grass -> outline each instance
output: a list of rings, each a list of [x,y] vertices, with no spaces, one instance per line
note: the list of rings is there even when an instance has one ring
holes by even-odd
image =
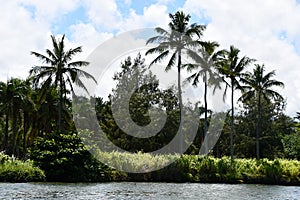
[[[129,153],[113,152],[98,152],[96,157],[101,158],[99,160],[105,163],[106,165],[100,163],[98,167],[101,171],[105,172],[105,181],[144,181],[167,182],[185,182],[208,183],[251,183],[270,184],[293,185],[300,185],[300,161],[296,160],[278,159],[273,160],[263,159],[258,160],[254,159],[236,159],[232,163],[230,157],[226,157],[218,158],[193,155],[154,155],[147,153],[137,153],[133,154]],[[34,166],[32,160],[23,161],[17,160],[0,152],[0,181],[5,182],[27,182],[42,181],[46,179],[44,172],[40,169]]]
[[[127,153],[113,152],[109,153],[105,152],[98,152],[98,156],[110,166],[117,166],[117,168],[115,169],[128,170],[144,173],[127,173],[125,179],[123,176],[123,180],[138,181],[153,181],[176,182],[194,182],[217,183],[252,183],[271,184],[294,185],[300,185],[300,161],[296,160],[278,159],[273,160],[263,159],[258,160],[254,159],[235,159],[233,163],[229,157],[216,158],[212,157],[200,157],[196,155],[185,155],[181,156],[177,155],[153,155],[146,153],[139,153],[133,154]],[[155,169],[159,169],[160,170],[152,171]],[[146,165],[146,170],[144,170]]]

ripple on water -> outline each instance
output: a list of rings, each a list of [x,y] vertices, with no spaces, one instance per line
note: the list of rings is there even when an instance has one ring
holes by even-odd
[[[186,183],[182,184],[170,183],[141,183],[123,182],[121,183],[98,183],[92,184],[80,183],[76,184],[56,183],[0,183],[0,199],[82,199],[104,199],[102,200],[117,199],[143,200],[152,199],[168,200],[193,199],[205,199],[222,200],[229,199],[233,200],[250,199],[256,200],[261,199],[281,200],[285,199],[292,200],[300,200],[300,187],[286,186],[253,185],[243,184],[233,185],[235,184],[192,184]]]

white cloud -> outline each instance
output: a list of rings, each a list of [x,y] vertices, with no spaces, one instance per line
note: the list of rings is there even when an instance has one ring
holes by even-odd
[[[65,1],[57,0],[45,0],[41,1],[31,0],[19,0],[20,4],[25,6],[29,6],[33,8],[34,8],[34,17],[36,21],[39,21],[43,23],[50,23],[54,21],[58,21],[61,19],[62,15],[64,15],[76,9],[80,4],[79,5],[80,0],[63,0]]]
[[[44,23],[50,22],[55,19],[59,19],[60,16],[65,14],[71,11],[76,9],[79,5],[80,0],[62,0],[64,1],[58,0],[44,0],[40,1],[34,0],[22,0],[20,1],[23,5],[27,6],[31,6],[35,8],[35,13],[34,13],[36,20],[40,21]]]
[[[150,28],[159,26],[166,27],[169,21],[169,18],[167,12],[167,6],[158,4],[154,4],[148,7],[144,7],[143,11],[143,15],[140,15],[136,14],[135,10],[131,9],[130,16],[121,24],[120,29],[124,31],[125,30],[130,30],[140,28]]]
[[[98,1],[92,0],[85,0],[83,4],[86,9],[87,9],[87,13],[90,21],[96,26],[97,26],[110,30],[118,29],[120,25],[122,20],[122,16],[119,10],[115,1],[116,0],[96,0]]]
[[[125,0],[125,4],[127,5],[131,5],[132,4],[132,0]]]
[[[34,60],[33,56],[30,56],[30,51],[40,49],[45,47],[44,45],[48,35],[50,35],[48,29],[49,31],[47,24],[43,24],[33,19],[31,13],[25,9],[16,1],[6,1],[1,3],[0,12],[0,25],[1,23],[0,32],[0,47],[1,45],[0,59],[1,75],[0,80],[5,80],[9,76],[22,77],[26,77],[31,66]]]
[[[83,52],[79,58],[84,59],[86,59],[91,52],[99,45],[106,40],[114,36],[113,35],[112,33],[103,33],[97,32],[97,31],[93,25],[89,23],[90,24],[78,23],[80,24],[72,25],[70,28],[72,35],[70,35],[71,40],[73,44],[71,45],[77,45],[77,47],[79,43],[83,48]]]

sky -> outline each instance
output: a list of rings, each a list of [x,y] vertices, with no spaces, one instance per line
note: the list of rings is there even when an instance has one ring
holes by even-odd
[[[41,1],[35,0],[1,0],[0,15],[0,80],[4,81],[10,77],[26,78],[31,67],[40,64],[36,58],[30,55],[30,51],[44,53],[46,48],[51,48],[50,34],[59,37],[66,34],[66,46],[70,48],[79,46],[83,46],[83,53],[76,58],[84,60],[93,52],[97,46],[115,36],[124,32],[140,28],[166,27],[169,21],[168,14],[181,10],[191,15],[191,22],[207,25],[203,40],[217,41],[222,49],[228,49],[231,44],[241,50],[240,54],[256,59],[258,64],[265,64],[266,71],[276,70],[276,79],[285,83],[285,88],[279,91],[285,98],[287,102],[287,113],[293,117],[300,109],[300,0],[253,0],[249,1],[241,0],[228,0],[224,1],[212,0],[150,0],[146,1],[136,0],[45,0]]]

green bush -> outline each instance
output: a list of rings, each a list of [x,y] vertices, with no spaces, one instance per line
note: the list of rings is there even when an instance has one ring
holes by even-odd
[[[37,167],[33,166],[33,161],[29,160],[22,162],[24,161],[17,160],[13,157],[10,157],[4,154],[5,153],[0,153],[0,181],[3,182],[27,182],[40,181],[44,181],[45,179],[45,175],[43,171]]]
[[[35,164],[45,171],[47,181],[77,182],[111,181],[118,178],[118,172],[111,169],[94,158],[86,148],[77,135],[77,133],[53,133],[44,138],[37,138],[32,146],[29,151],[30,158],[35,162]]]

